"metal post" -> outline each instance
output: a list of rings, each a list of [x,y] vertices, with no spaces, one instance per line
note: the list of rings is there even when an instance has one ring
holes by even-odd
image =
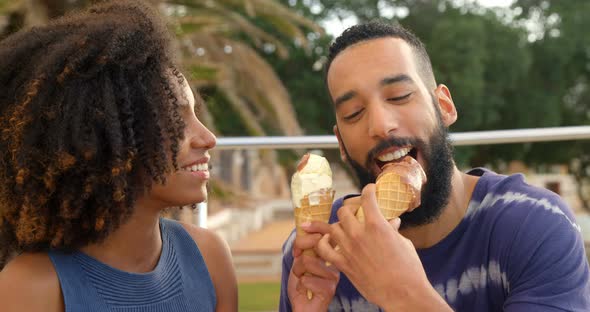
[[[208,209],[207,202],[202,202],[197,204],[198,214],[198,226],[203,228],[207,228],[208,226],[207,220],[208,216]]]

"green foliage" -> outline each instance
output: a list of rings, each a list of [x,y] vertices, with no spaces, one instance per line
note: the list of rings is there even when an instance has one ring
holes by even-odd
[[[225,97],[224,93],[220,92],[215,88],[204,88],[199,91],[204,100],[208,110],[213,117],[218,131],[227,136],[244,136],[248,135],[248,130],[237,112],[231,106],[227,104],[228,101]]]
[[[533,61],[530,77],[523,85],[523,89],[527,91],[526,95],[531,97],[537,109],[528,112],[546,124],[558,126],[575,125],[590,125],[590,65],[590,55],[589,51],[590,39],[582,29],[590,28],[590,1],[557,1],[519,0],[515,5],[522,9],[521,19],[529,19],[534,15],[538,16],[537,21],[542,31],[538,35],[538,39],[530,45],[533,52]],[[527,155],[528,160],[535,163],[548,163],[576,161],[590,152],[590,142],[586,141],[568,142],[536,144],[531,148]],[[590,163],[577,169],[584,174],[579,179],[580,183],[590,184]],[[590,202],[590,197],[585,199]]]
[[[214,67],[209,67],[204,65],[201,65],[197,66],[190,66],[187,68],[188,70],[189,79],[196,80],[201,80],[212,81],[216,79],[218,71],[218,69]]]
[[[590,1],[518,0],[510,9],[500,10],[484,9],[474,2],[457,7],[456,1],[444,0],[431,1],[405,0],[281,0],[300,13],[317,21],[333,18],[356,17],[359,22],[385,18],[392,22],[398,22],[410,29],[424,42],[431,57],[437,82],[446,84],[450,89],[460,117],[451,131],[468,131],[582,125],[590,125],[590,37],[583,29],[590,29]],[[585,167],[580,155],[590,154],[590,141],[456,147],[456,160],[460,166],[494,165],[512,160],[521,160],[533,166],[569,162],[573,159],[581,164],[579,170],[590,173],[590,164]],[[294,54],[295,58],[285,63],[271,61],[291,92],[298,118],[308,133],[330,133],[333,122],[325,117],[333,115],[331,106],[319,103],[330,99],[321,97],[322,92],[326,94],[322,81],[313,76],[322,76],[321,72],[307,71],[310,61],[320,59],[322,55]],[[579,184],[590,184],[590,178],[579,176]],[[326,48],[328,43],[317,40],[316,46]]]
[[[309,41],[306,47],[292,41],[287,47],[289,54],[289,59],[282,58],[275,54],[268,54],[264,57],[272,66],[289,92],[292,104],[297,116],[298,122],[306,135],[332,134],[332,127],[335,123],[335,118],[331,102],[323,82],[322,60],[326,57],[328,47],[333,37],[326,35],[320,35],[310,32],[307,34]],[[274,33],[274,26],[266,20],[257,20],[256,24],[269,33]],[[303,10],[302,4],[298,2],[300,13],[313,16],[309,10]],[[290,1],[284,0],[283,4],[288,5]],[[298,8],[297,4],[294,9]]]
[[[332,127],[335,123],[335,117],[331,100],[324,85],[323,76],[323,71],[318,68],[314,69],[314,65],[318,66],[321,62],[322,57],[325,53],[326,47],[332,38],[325,36],[314,42],[314,47],[310,52],[306,52],[303,48],[292,47],[290,60],[285,60],[275,59],[271,61],[277,72],[290,93],[293,105],[300,124],[306,135],[332,134]]]
[[[0,12],[2,12],[8,9],[9,9],[11,2],[7,0],[0,0]]]
[[[525,29],[504,23],[494,12],[487,11],[475,13],[447,5],[443,11],[438,4],[421,4],[415,6],[408,16],[400,21],[405,26],[413,30],[424,41],[431,58],[437,82],[446,84],[450,89],[459,114],[458,122],[451,127],[451,131],[468,131],[523,128],[535,126],[525,114],[515,111],[519,109],[527,112],[534,103],[523,97],[519,85],[526,80],[531,67],[532,57],[526,41]],[[503,160],[521,159],[523,155],[524,145],[511,145],[509,146],[486,146],[460,147],[456,149],[456,160],[461,165],[481,166]]]
[[[460,131],[475,128],[483,123],[483,119],[487,112],[484,109],[485,65],[489,57],[485,45],[485,29],[483,23],[478,19],[471,16],[458,16],[458,18],[444,18],[434,26],[432,40],[428,46],[431,53],[431,59],[434,66],[435,77],[441,83],[448,84],[461,117],[453,128]]]

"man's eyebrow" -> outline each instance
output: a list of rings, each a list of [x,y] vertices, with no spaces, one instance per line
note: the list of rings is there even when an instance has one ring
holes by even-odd
[[[380,83],[381,86],[384,86],[397,83],[405,82],[410,83],[414,83],[413,79],[409,76],[405,74],[400,74],[393,76],[387,77],[381,80]]]
[[[348,91],[350,92],[347,92],[341,96],[335,99],[334,102],[335,108],[338,109],[338,107],[342,105],[342,103],[351,99],[356,96],[356,92],[352,91]]]

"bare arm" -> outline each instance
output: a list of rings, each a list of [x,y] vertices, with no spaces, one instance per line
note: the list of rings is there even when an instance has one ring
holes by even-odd
[[[220,237],[212,231],[187,224],[182,224],[196,242],[202,254],[214,284],[217,300],[216,312],[232,312],[237,311],[237,285],[235,273],[231,259],[231,255],[228,244]]]
[[[0,273],[0,301],[2,304],[2,311],[6,312],[29,311],[36,311],[61,312],[65,310],[61,289],[58,278],[52,263],[46,254],[38,253],[33,254],[27,253],[18,256],[8,263]]]

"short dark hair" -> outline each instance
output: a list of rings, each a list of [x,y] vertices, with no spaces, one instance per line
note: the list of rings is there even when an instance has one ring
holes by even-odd
[[[100,241],[113,231],[131,214],[136,198],[151,187],[153,181],[163,184],[166,173],[171,171],[169,158],[177,168],[176,159],[185,126],[179,112],[180,100],[173,85],[182,83],[182,75],[174,68],[170,33],[156,10],[140,1],[117,0],[92,7],[88,10],[55,20],[47,25],[21,31],[0,42],[0,270],[9,255],[20,252],[45,251],[49,249],[74,250],[90,243]]]
[[[377,21],[356,25],[348,28],[332,43],[329,49],[329,53],[325,68],[325,76],[326,78],[332,62],[343,50],[357,43],[370,40],[389,37],[402,39],[413,49],[415,58],[417,62],[419,74],[428,88],[432,89],[436,88],[436,84],[430,59],[424,45],[412,32],[397,24],[393,24]]]

